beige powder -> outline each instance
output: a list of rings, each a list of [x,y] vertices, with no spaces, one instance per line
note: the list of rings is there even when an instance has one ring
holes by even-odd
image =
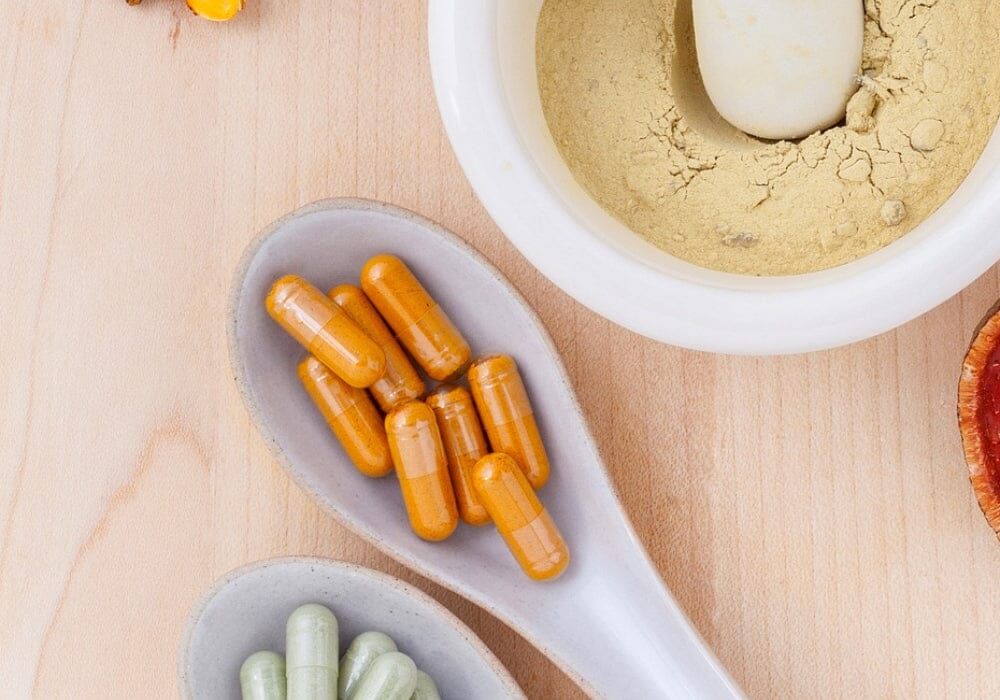
[[[759,142],[734,129],[713,110],[698,73],[689,0],[546,0],[539,20],[537,46],[539,84],[546,117],[555,142],[576,178],[603,207],[652,243],[674,255],[705,267],[753,275],[780,275],[815,271],[849,262],[889,244],[929,216],[954,192],[985,147],[1000,114],[1000,3],[995,0],[867,0],[864,63],[859,92],[851,99],[845,123],[796,142]]]

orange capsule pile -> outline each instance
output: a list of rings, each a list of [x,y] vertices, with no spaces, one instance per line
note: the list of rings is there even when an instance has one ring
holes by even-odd
[[[289,274],[275,281],[264,304],[271,317],[310,353],[297,367],[300,381],[359,472],[375,479],[395,470],[411,527],[418,536],[431,542],[447,539],[457,528],[459,519],[477,527],[493,522],[517,562],[528,576],[539,581],[555,578],[565,570],[571,558],[565,541],[536,493],[549,479],[550,465],[529,397],[514,359],[506,355],[491,355],[472,362],[471,347],[438,303],[402,260],[386,253],[369,259],[360,273],[360,287],[341,283],[325,295],[303,278]],[[454,383],[438,385],[423,401],[427,386],[411,359],[434,381],[456,381],[467,369],[470,390]]]

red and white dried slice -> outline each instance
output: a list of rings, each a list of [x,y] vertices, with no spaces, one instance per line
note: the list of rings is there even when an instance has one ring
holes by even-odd
[[[1000,305],[992,309],[976,333],[964,362],[958,391],[958,415],[966,460],[970,471],[970,479],[981,508],[989,523],[1000,538]]]

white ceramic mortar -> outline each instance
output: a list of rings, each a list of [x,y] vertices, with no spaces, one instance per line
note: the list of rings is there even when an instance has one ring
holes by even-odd
[[[442,117],[460,162],[482,202],[508,238],[549,279],[586,306],[617,323],[653,339],[693,349],[737,354],[783,354],[825,349],[869,338],[916,318],[962,290],[1000,259],[1000,139],[995,135],[965,182],[938,212],[895,243],[858,261],[830,270],[798,276],[757,278],[710,271],[677,259],[649,244],[603,210],[578,184],[559,155],[544,120],[537,85],[535,58],[535,27],[543,0],[431,0],[429,22],[431,65]]]

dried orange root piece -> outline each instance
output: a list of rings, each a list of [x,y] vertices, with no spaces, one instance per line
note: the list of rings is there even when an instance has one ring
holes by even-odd
[[[200,16],[213,21],[225,21],[234,17],[244,7],[244,0],[187,0],[187,4],[191,10]]]
[[[970,479],[980,506],[988,522],[1000,538],[1000,304],[992,309],[976,333],[965,359],[959,384],[958,401],[958,415],[966,461],[970,471]]]
[[[225,21],[234,17],[244,7],[244,0],[186,0],[188,7],[196,14],[204,18],[215,21]],[[136,5],[140,4],[142,0],[126,0],[128,5]]]

